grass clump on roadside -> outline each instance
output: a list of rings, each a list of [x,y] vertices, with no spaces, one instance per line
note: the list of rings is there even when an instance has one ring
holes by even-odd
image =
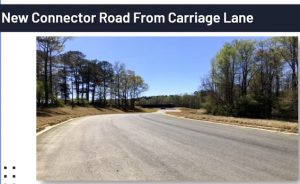
[[[237,117],[217,116],[208,114],[207,115],[205,110],[203,109],[196,109],[180,108],[181,112],[167,112],[168,114],[197,120],[202,120],[214,122],[219,123],[229,124],[236,125],[251,127],[259,128],[278,131],[294,133],[298,133],[298,124],[297,122],[293,122],[278,120],[261,119],[241,118]]]

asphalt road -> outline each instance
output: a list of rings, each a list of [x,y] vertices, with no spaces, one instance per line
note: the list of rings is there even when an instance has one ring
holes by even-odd
[[[298,136],[224,125],[176,118],[157,113],[147,114],[128,114],[92,116],[80,118],[58,126],[42,134],[37,137],[37,179],[44,181],[285,181],[298,179]]]

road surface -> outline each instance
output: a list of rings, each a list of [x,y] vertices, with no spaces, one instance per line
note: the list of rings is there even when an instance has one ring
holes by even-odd
[[[104,115],[84,117],[62,124],[42,134],[37,137],[37,179],[44,181],[285,181],[298,179],[298,136],[239,127],[229,126],[172,117],[159,113],[150,113],[146,114],[130,114]]]

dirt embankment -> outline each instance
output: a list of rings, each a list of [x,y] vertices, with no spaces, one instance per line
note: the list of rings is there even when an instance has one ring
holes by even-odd
[[[48,126],[54,125],[60,123],[69,119],[78,117],[90,115],[111,114],[120,113],[124,113],[124,111],[114,108],[105,108],[85,107],[76,107],[72,109],[71,107],[67,106],[66,107],[48,108],[37,108],[37,124],[36,131],[38,132],[42,130]]]
[[[38,132],[44,129],[48,126],[50,126],[55,125],[70,119],[73,118],[91,115],[111,114],[130,113],[142,112],[147,113],[155,112],[158,110],[155,108],[147,108],[137,107],[132,111],[133,110],[128,111],[124,111],[116,108],[100,108],[89,106],[91,107],[75,107],[73,108],[69,106],[63,106],[65,107],[45,108],[37,108],[37,121],[36,132]]]

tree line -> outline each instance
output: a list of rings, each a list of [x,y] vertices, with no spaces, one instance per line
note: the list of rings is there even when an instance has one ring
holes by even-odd
[[[173,105],[179,107],[185,107],[189,108],[198,109],[202,107],[201,104],[201,99],[203,95],[199,91],[195,91],[193,94],[189,94],[175,95],[166,95],[150,96],[148,97],[144,96],[138,99],[138,105],[154,105],[152,106],[158,105],[162,106],[167,105]]]
[[[213,59],[209,75],[204,79],[201,87],[201,91],[207,93],[202,102],[207,111],[214,114],[225,115],[243,116],[244,117],[279,118],[298,119],[298,41],[297,37],[276,37],[258,41],[248,40],[236,40],[230,43],[226,43]]]
[[[252,40],[235,40],[230,43],[226,43],[220,50],[213,59],[211,63],[211,69],[208,75],[203,78],[199,90],[191,94],[144,97],[140,99],[140,104],[173,104],[180,107],[196,108],[205,108],[209,114],[244,117],[267,118],[298,119],[298,41],[297,37],[275,37],[258,41]]]
[[[85,106],[91,104],[101,107],[112,106],[125,109],[134,109],[136,99],[149,88],[141,76],[137,75],[134,71],[126,69],[126,66],[122,63],[116,62],[114,65],[107,61],[93,60],[86,59],[86,57],[81,51],[72,51],[64,52],[64,43],[71,38],[66,37],[37,37],[37,77],[37,106],[60,106],[65,104]]]
[[[121,63],[112,64],[108,61],[90,60],[80,51],[72,51],[64,52],[64,43],[71,38],[65,37],[37,37],[37,106],[54,106],[66,104],[75,105],[86,105],[91,104],[102,107],[111,106],[127,109],[133,109],[135,105],[150,104],[173,104],[177,106],[192,108],[205,108],[207,112],[217,115],[248,117],[273,118],[298,119],[298,37],[277,37],[261,40],[235,40],[224,45],[212,60],[211,69],[207,76],[203,78],[199,90],[191,94],[175,95],[165,95],[146,97],[140,97],[142,93],[148,89],[148,85],[144,82],[143,78],[131,70],[126,69],[125,65]]]

